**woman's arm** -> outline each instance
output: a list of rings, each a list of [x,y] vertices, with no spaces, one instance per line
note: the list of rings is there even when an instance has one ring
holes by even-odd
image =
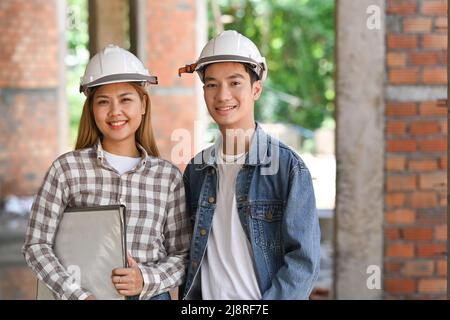
[[[59,162],[55,161],[47,173],[35,199],[31,210],[31,214],[26,235],[25,243],[22,250],[27,263],[35,273],[38,279],[44,282],[51,290],[58,299],[84,299],[93,294],[88,291],[81,288],[77,278],[67,272],[67,271],[55,256],[53,249],[54,242],[57,229],[68,199],[68,188],[66,179]]]
[[[191,231],[190,221],[186,209],[185,191],[181,174],[178,170],[176,176],[169,189],[168,201],[166,211],[166,219],[164,229],[164,246],[168,254],[156,263],[143,264],[137,263],[140,269],[144,280],[144,286],[139,299],[145,300],[149,299],[158,292],[168,291],[168,289],[176,287],[184,281],[187,258],[190,245]]]

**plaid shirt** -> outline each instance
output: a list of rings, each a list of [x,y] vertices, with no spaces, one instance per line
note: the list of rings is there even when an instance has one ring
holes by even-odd
[[[54,238],[63,212],[67,206],[72,207],[119,204],[125,204],[127,217],[127,248],[138,264],[144,278],[144,286],[139,298],[146,299],[169,290],[181,284],[184,279],[186,262],[189,246],[191,228],[185,205],[185,193],[181,173],[175,166],[164,160],[149,156],[145,150],[138,145],[142,157],[140,163],[132,170],[121,175],[107,163],[100,141],[94,147],[70,152],[59,157],[51,166],[33,204],[23,251],[27,263],[34,271],[39,279],[45,282],[54,292],[59,299],[83,299],[92,294],[84,288],[67,285],[71,276],[60,263],[53,252]]]

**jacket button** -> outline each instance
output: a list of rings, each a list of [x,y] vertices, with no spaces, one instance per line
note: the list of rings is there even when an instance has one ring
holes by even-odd
[[[269,211],[267,215],[267,218],[270,220],[272,220],[273,216],[272,210],[270,208]]]
[[[192,261],[191,264],[193,268],[196,268],[198,265],[199,264],[195,261]]]
[[[215,202],[215,198],[213,197],[209,197],[208,200],[209,203],[214,203]]]
[[[211,169],[211,172],[210,170],[211,175],[215,175],[215,169]]]
[[[200,230],[200,234],[203,236],[205,236],[207,234],[207,230],[203,228]]]

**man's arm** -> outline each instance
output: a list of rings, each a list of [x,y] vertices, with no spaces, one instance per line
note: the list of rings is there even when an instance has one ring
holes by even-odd
[[[282,236],[285,253],[283,258],[284,264],[272,279],[272,283],[269,289],[263,293],[262,299],[282,300],[283,299],[308,299],[319,273],[320,257],[320,231],[311,176],[307,168],[296,165],[290,175],[290,187],[286,207],[283,217]]]

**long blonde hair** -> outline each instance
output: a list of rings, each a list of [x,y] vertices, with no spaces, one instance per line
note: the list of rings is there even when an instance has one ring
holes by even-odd
[[[98,87],[89,90],[89,93],[84,104],[79,127],[75,150],[77,150],[94,146],[97,140],[102,137],[102,135],[95,122],[93,111],[93,100],[95,92]],[[151,121],[151,103],[149,95],[145,88],[135,83],[131,82],[129,84],[133,86],[139,95],[140,99],[144,103],[145,111],[140,125],[135,134],[135,140],[146,150],[149,155],[156,157],[160,155],[155,141]]]

